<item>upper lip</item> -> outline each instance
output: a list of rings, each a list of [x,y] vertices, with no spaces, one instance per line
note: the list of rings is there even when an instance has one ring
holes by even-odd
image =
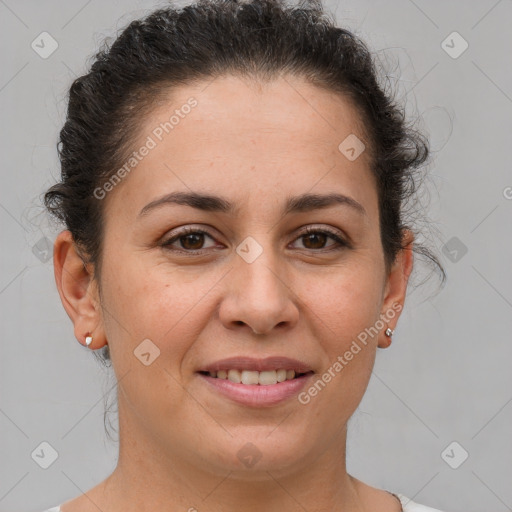
[[[307,364],[301,361],[295,359],[282,356],[274,357],[269,357],[262,359],[245,356],[238,356],[220,360],[203,367],[198,371],[215,371],[235,369],[239,370],[260,371],[258,372],[284,369],[289,370],[293,370],[297,373],[306,373],[312,371],[312,368]]]

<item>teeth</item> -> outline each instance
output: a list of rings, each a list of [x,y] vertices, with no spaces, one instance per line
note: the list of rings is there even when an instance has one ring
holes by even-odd
[[[228,380],[229,380],[236,383],[241,383],[241,375],[240,371],[235,369],[232,369],[228,371],[228,376],[227,374]]]
[[[221,379],[227,379],[235,383],[241,383],[247,385],[271,385],[295,378],[295,371],[283,369],[262,372],[245,370],[241,371],[234,369],[227,370],[212,371],[208,372],[211,377],[215,377]]]
[[[241,372],[241,383],[248,385],[256,385],[260,383],[259,380],[259,372],[257,371],[247,371],[245,370]]]
[[[277,382],[277,373],[274,369],[274,371],[264,371],[259,373],[259,384],[262,385],[269,385],[276,384]]]

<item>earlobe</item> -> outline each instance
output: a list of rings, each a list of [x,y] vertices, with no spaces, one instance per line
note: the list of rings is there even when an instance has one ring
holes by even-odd
[[[386,327],[382,331],[379,336],[378,348],[386,348],[390,346],[391,342],[391,337],[386,334],[392,334],[395,329],[404,304],[406,295],[408,282],[413,266],[413,252],[414,234],[409,230],[404,230],[403,235],[403,249],[399,251],[387,278],[381,316],[386,323]],[[387,328],[391,330],[391,333],[386,333]]]
[[[97,286],[92,274],[78,252],[77,247],[69,230],[64,230],[57,236],[54,246],[54,273],[57,287],[63,306],[74,325],[75,338],[82,344],[86,344],[86,336],[94,336],[94,348],[104,338],[99,305],[99,297],[97,291]]]

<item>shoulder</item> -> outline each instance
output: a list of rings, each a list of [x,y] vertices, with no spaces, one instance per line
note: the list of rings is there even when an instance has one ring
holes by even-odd
[[[403,512],[443,512],[438,509],[433,508],[423,505],[417,503],[413,501],[405,496],[401,494],[397,494],[397,496],[400,500],[403,508]]]

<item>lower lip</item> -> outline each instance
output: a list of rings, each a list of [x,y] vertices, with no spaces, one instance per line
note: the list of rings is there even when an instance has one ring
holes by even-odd
[[[270,385],[249,385],[233,382],[227,379],[221,379],[198,373],[199,376],[205,380],[208,385],[221,394],[240,404],[248,406],[257,407],[273,406],[278,404],[297,395],[305,386],[307,382],[314,374],[309,373],[299,377],[279,383]]]

